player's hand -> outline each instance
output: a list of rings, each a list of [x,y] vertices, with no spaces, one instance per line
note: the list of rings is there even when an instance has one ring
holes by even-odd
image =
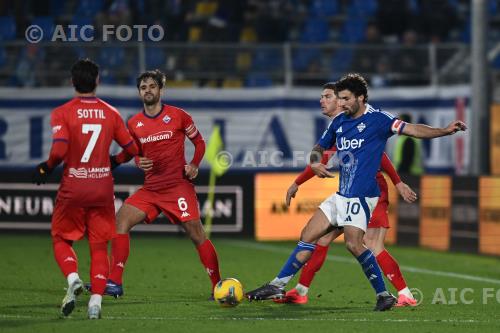
[[[198,167],[195,165],[191,163],[192,164],[186,165],[184,166],[185,172],[186,177],[190,180],[192,180],[196,178],[198,174]]]
[[[411,203],[412,203],[418,199],[417,195],[406,183],[402,182],[401,182],[397,184],[396,183],[396,188],[401,196],[406,202]]]
[[[294,181],[291,186],[288,188],[286,196],[286,204],[289,208],[291,201],[292,200],[290,199],[295,198],[297,192],[299,188],[299,187]]]
[[[52,171],[48,166],[46,162],[42,162],[36,166],[35,170],[32,175],[32,182],[38,185],[45,184],[47,180],[48,177]]]
[[[450,135],[454,134],[457,132],[461,131],[465,131],[467,128],[466,124],[464,122],[457,120],[449,124],[445,129],[445,130],[449,136]]]
[[[113,170],[121,164],[116,161],[116,156],[112,155],[110,155],[110,160],[111,170]]]
[[[311,166],[312,171],[320,178],[334,178],[335,176],[334,174],[327,170],[326,165],[325,165],[321,163],[315,163],[311,164]]]
[[[146,157],[139,157],[137,162],[137,166],[141,169],[146,172],[152,170],[153,166],[153,160],[150,159]]]

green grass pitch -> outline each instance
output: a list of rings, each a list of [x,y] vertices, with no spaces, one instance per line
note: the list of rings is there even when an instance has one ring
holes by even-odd
[[[50,237],[46,234],[2,234],[0,240],[0,332],[261,332],[356,332],[500,332],[500,262],[498,258],[452,253],[443,253],[413,248],[390,247],[390,251],[399,262],[410,287],[419,289],[423,296],[422,304],[415,308],[399,308],[383,313],[373,313],[374,295],[359,266],[341,245],[332,245],[327,261],[311,287],[309,304],[303,305],[281,305],[270,302],[244,302],[235,308],[222,308],[207,299],[210,293],[210,284],[191,242],[183,237],[133,235],[131,251],[124,279],[125,296],[119,299],[105,298],[103,304],[103,319],[94,321],[85,319],[89,294],[83,294],[78,300],[77,307],[70,317],[61,320],[58,315],[60,302],[64,296],[66,283],[53,258]],[[260,243],[248,240],[214,238],[213,241],[218,251],[223,277],[239,278],[247,291],[273,279],[295,244],[290,242]],[[74,245],[80,260],[80,276],[88,282],[89,252],[86,242],[82,241]],[[294,279],[288,287],[296,285]]]

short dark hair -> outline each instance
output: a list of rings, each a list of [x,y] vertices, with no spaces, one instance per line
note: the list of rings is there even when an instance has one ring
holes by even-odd
[[[80,59],[72,66],[71,70],[72,82],[74,87],[77,92],[82,93],[88,93],[92,92],[96,89],[97,85],[97,78],[99,74],[99,66],[88,58],[84,59]]]
[[[138,89],[139,89],[141,82],[146,79],[149,78],[153,79],[156,82],[160,89],[162,89],[166,84],[166,75],[159,70],[160,69],[154,69],[156,70],[152,70],[144,72],[139,75],[136,80],[136,85]]]
[[[331,82],[333,81],[329,82],[328,82],[324,84],[322,88],[325,89],[330,89],[334,91],[335,92],[337,91],[336,82]]]
[[[349,73],[341,78],[336,84],[336,91],[339,92],[344,90],[348,90],[353,93],[356,97],[360,96],[364,96],[364,102],[368,102],[368,85],[366,81],[360,74],[356,73]]]

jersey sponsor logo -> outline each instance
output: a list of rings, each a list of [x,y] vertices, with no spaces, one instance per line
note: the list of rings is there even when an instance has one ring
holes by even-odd
[[[110,167],[101,167],[83,168],[84,167],[76,169],[77,168],[69,168],[69,177],[74,178],[86,179],[90,178],[91,179],[95,179],[104,178],[110,176]]]
[[[173,132],[171,131],[162,131],[157,133],[149,135],[150,136],[138,138],[140,139],[138,140],[142,143],[141,144],[159,141],[171,139],[173,135]]]
[[[340,126],[336,131],[336,133],[342,133],[342,126]]]
[[[391,130],[393,133],[398,134],[400,133],[405,124],[405,122],[401,120],[397,119],[392,123]]]
[[[357,128],[360,133],[366,128],[366,126],[363,122],[359,124],[358,123]]]
[[[57,125],[53,127],[52,128],[52,133],[54,134],[58,132],[58,131],[62,129],[62,125]]]
[[[140,121],[138,121],[136,125],[136,128],[142,127],[145,125]]]
[[[188,213],[189,212],[183,211],[181,215],[182,218],[188,217],[191,215]]]
[[[365,140],[366,139],[350,139],[352,140],[347,139],[344,137],[343,136],[340,140],[340,145],[338,141],[337,142],[337,149],[340,150],[344,150],[360,148]]]
[[[162,119],[165,124],[168,124],[170,122],[171,118],[167,115],[164,117],[162,118],[164,119]]]

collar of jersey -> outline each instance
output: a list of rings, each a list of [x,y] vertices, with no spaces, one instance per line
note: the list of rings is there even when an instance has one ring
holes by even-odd
[[[154,116],[150,116],[146,113],[144,109],[143,108],[143,113],[145,117],[152,119],[156,118],[162,114],[165,108],[165,106],[166,105],[162,104],[162,108],[160,112],[156,115]]]

